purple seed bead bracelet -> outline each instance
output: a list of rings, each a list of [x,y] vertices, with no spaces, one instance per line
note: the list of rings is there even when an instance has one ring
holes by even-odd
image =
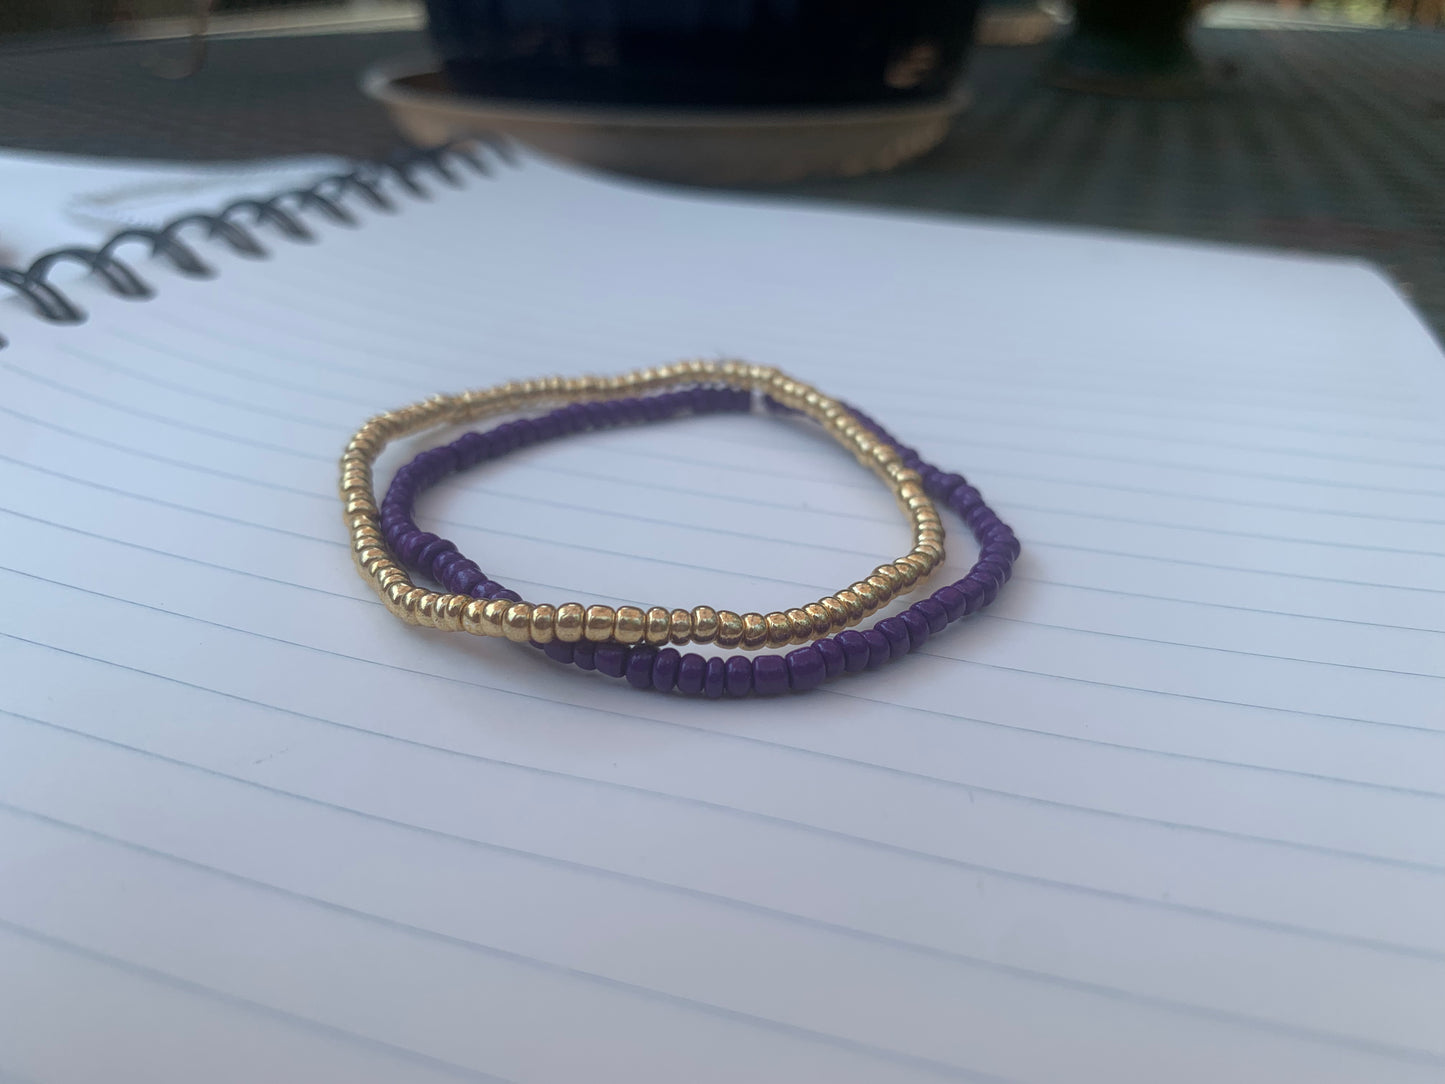
[[[989,606],[1010,575],[1021,548],[1017,538],[962,476],[935,468],[854,407],[847,408],[880,441],[894,447],[908,467],[918,472],[929,495],[952,510],[968,526],[980,546],[979,558],[963,578],[866,629],[849,629],[781,655],[750,656],[740,652],[712,657],[649,644],[570,642],[531,643],[551,659],[626,680],[632,687],[716,698],[808,691],[841,674],[872,670],[917,648],[952,622]],[[753,394],[730,387],[700,386],[650,396],[571,404],[538,417],[507,422],[485,432],[468,432],[449,444],[424,451],[396,472],[379,512],[387,547],[407,566],[452,592],[477,598],[519,600],[519,596],[488,576],[450,541],[417,527],[413,513],[416,497],[447,476],[520,448],[578,432],[693,415],[751,410]],[[781,413],[797,413],[765,396],[765,406]]]

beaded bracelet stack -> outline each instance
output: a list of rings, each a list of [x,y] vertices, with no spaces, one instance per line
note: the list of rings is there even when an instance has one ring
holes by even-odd
[[[1019,542],[962,477],[933,468],[865,415],[773,369],[739,362],[692,361],[605,378],[549,378],[431,399],[370,419],[350,442],[342,459],[341,490],[355,563],[392,613],[408,623],[529,643],[555,660],[627,680],[634,687],[717,697],[804,691],[842,673],[873,669],[916,648],[951,622],[991,603],[1019,555]],[[834,594],[796,608],[763,615],[714,609],[531,603],[487,576],[451,542],[418,528],[412,515],[416,497],[446,476],[522,447],[579,432],[691,415],[749,411],[757,402],[774,412],[806,416],[820,425],[890,487],[913,530],[913,550]],[[851,628],[924,580],[943,561],[943,529],[934,498],[961,517],[980,545],[980,557],[965,577],[862,631]],[[380,506],[372,485],[372,465],[388,442],[424,430],[548,405],[551,412],[508,422],[421,453],[397,472]],[[785,655],[704,656],[675,650],[686,643],[751,650],[797,646]],[[408,569],[444,587],[440,593],[416,585]]]

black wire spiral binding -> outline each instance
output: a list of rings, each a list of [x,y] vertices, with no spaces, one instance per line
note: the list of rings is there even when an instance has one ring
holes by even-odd
[[[47,278],[57,263],[81,263],[117,296],[138,301],[154,296],[154,290],[135,270],[114,255],[120,247],[134,243],[149,244],[149,257],[163,257],[180,274],[195,278],[213,277],[215,272],[181,236],[183,232],[201,228],[205,240],[219,240],[241,256],[260,259],[270,255],[252,230],[266,224],[293,242],[311,242],[317,238],[301,215],[312,211],[342,226],[356,226],[361,222],[345,201],[353,196],[375,211],[394,212],[397,204],[382,188],[383,181],[394,180],[413,198],[429,199],[429,192],[416,174],[427,173],[455,188],[464,182],[458,163],[483,176],[492,171],[474,144],[485,144],[506,165],[516,162],[509,145],[495,138],[476,138],[429,148],[403,148],[380,162],[364,163],[349,171],[328,176],[311,185],[266,197],[237,199],[213,214],[196,212],[177,217],[158,229],[130,227],[113,234],[99,248],[65,247],[44,253],[25,268],[0,268],[0,281],[28,301],[38,316],[53,323],[82,323],[86,313]]]

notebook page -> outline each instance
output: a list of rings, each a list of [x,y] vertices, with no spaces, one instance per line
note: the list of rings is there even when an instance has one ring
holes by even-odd
[[[1437,347],[1379,277],[1348,263],[937,220],[695,199],[535,163],[343,229],[256,263],[216,256],[219,278],[195,283],[151,269],[160,297],[142,305],[86,294],[87,325],[59,329],[7,317],[0,361],[0,653],[0,870],[0,1078],[156,1080],[1438,1080],[1445,1058],[1438,1022],[1445,1007],[1445,651],[1445,396]],[[784,701],[696,702],[636,692],[513,646],[400,626],[351,570],[333,488],[339,448],[367,415],[435,393],[547,372],[611,371],[696,355],[741,355],[784,368],[864,408],[945,468],[967,473],[1024,541],[1024,560],[997,603],[888,669]],[[531,450],[438,487],[419,514],[527,597],[774,609],[849,583],[907,541],[890,497],[844,455],[800,426],[726,416],[602,434]],[[956,530],[942,574],[956,579],[972,552]]]

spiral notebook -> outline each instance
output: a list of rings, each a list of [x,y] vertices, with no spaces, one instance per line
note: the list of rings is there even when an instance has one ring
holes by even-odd
[[[0,1081],[1194,1081],[1437,1082],[1445,1072],[1445,384],[1440,350],[1381,275],[1352,262],[678,192],[480,151],[474,165],[445,154],[250,203],[8,273],[0,362]],[[723,355],[774,364],[860,405],[944,467],[968,474],[1024,541],[1019,573],[994,606],[890,668],[775,701],[712,702],[641,693],[513,645],[400,626],[351,569],[334,489],[339,449],[365,416],[435,393],[546,373],[611,372],[685,356]],[[770,607],[850,581],[904,541],[890,498],[834,447],[761,417],[721,417],[599,434],[530,450],[440,487],[419,510],[530,597]],[[972,556],[954,540],[945,576]]]

